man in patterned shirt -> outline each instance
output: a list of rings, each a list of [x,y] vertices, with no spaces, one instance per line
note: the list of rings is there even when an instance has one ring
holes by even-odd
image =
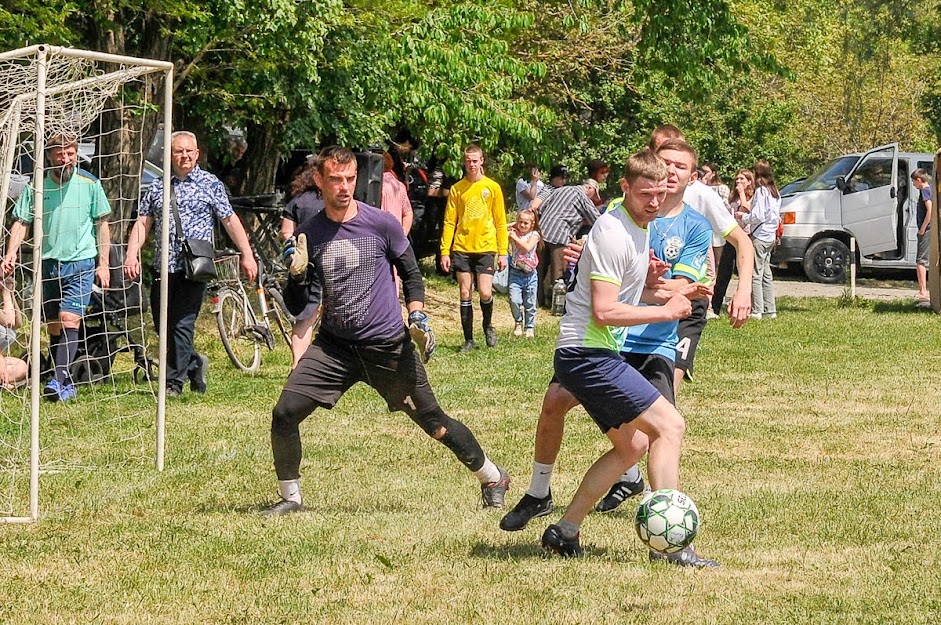
[[[257,264],[244,228],[231,206],[223,183],[215,176],[198,167],[199,152],[196,136],[191,132],[179,131],[171,134],[171,196],[176,198],[180,220],[185,238],[212,241],[215,218],[220,221],[241,254],[240,263],[242,271],[250,281],[256,280]],[[206,393],[208,358],[196,352],[193,344],[196,321],[206,289],[206,283],[187,280],[182,262],[182,240],[171,222],[170,231],[168,288],[167,396],[179,396],[188,377],[192,392]],[[155,181],[141,202],[138,218],[129,237],[124,274],[135,279],[141,272],[140,251],[152,226],[156,223],[159,233],[163,200],[163,181],[161,177]],[[154,267],[159,276],[153,282],[150,295],[150,305],[155,324],[159,327],[161,281],[159,275],[161,245],[158,236],[154,258]]]
[[[424,288],[417,260],[396,219],[378,209],[352,199],[358,173],[354,154],[347,149],[334,146],[321,151],[315,179],[323,194],[325,209],[299,226],[296,240],[285,249],[291,259],[284,301],[293,313],[307,305],[309,289],[320,288],[323,299],[322,325],[314,341],[290,375],[272,413],[271,439],[280,500],[263,512],[264,516],[279,516],[303,510],[299,473],[302,454],[299,424],[318,407],[331,409],[349,388],[361,380],[378,391],[391,411],[403,411],[430,436],[444,444],[479,479],[484,507],[502,507],[510,481],[508,474],[488,459],[471,431],[461,422],[448,416],[438,405],[421,360],[429,358],[434,342],[424,307]],[[409,328],[404,325],[391,268],[399,270],[408,314]],[[424,342],[420,356],[408,335]]]
[[[600,214],[594,203],[594,198],[598,197],[598,183],[592,179],[586,179],[583,184],[566,186],[556,189],[539,209],[539,224],[544,243],[544,247],[538,267],[540,287],[537,291],[537,303],[542,306],[551,307],[553,285],[557,280],[563,277],[567,265],[563,257],[566,246],[573,241],[583,225],[592,225]]]
[[[451,187],[445,212],[440,249],[442,270],[446,273],[455,270],[460,292],[460,315],[465,342],[459,351],[467,351],[476,348],[473,338],[473,313],[472,294],[475,275],[480,299],[486,345],[491,348],[497,344],[496,332],[492,325],[493,295],[492,281],[495,268],[502,271],[507,265],[508,237],[504,199],[500,185],[483,173],[484,154],[479,146],[471,143],[464,152],[465,177]]]

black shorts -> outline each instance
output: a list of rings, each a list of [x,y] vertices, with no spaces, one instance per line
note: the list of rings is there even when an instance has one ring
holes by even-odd
[[[437,409],[438,404],[427,378],[426,373],[407,331],[389,340],[355,344],[337,338],[321,330],[288,378],[283,391],[298,394],[313,400],[318,406],[329,409],[335,406],[344,393],[357,382],[364,382],[376,390],[385,400],[390,411],[404,411],[410,416]]]
[[[674,363],[661,355],[653,354],[627,353],[621,352],[622,356],[628,364],[638,370],[641,374],[662,396],[675,405],[674,376]]]
[[[495,253],[491,252],[481,253],[473,253],[453,252],[451,256],[452,260],[452,268],[457,272],[493,275],[495,272]]]
[[[692,379],[695,354],[704,328],[706,324],[706,311],[709,303],[704,299],[697,299],[692,301],[692,313],[687,317],[678,321],[678,341],[676,351],[675,367],[684,371],[686,379]]]

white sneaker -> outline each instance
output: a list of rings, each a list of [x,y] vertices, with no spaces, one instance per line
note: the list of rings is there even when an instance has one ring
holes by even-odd
[[[761,320],[762,318],[762,314],[758,313],[753,313],[748,317],[752,320]]]
[[[766,313],[764,316],[765,319],[770,319],[772,320],[777,318],[777,314],[775,313]]]
[[[719,315],[714,312],[711,308],[707,309],[706,318],[707,320],[720,318],[719,317]]]
[[[516,323],[515,328],[513,334],[514,336],[518,337],[522,336],[523,332],[523,328],[522,323]]]
[[[534,336],[534,330],[532,329],[526,329],[525,333],[525,337],[530,339],[535,337]]]

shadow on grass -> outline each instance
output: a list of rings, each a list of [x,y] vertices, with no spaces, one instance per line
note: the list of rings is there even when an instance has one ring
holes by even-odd
[[[517,560],[537,558],[542,559],[562,559],[561,557],[551,554],[544,550],[538,542],[517,543],[508,545],[496,545],[480,542],[470,550],[470,556],[476,558],[503,560],[510,559]],[[606,556],[609,552],[604,548],[595,548],[586,544],[586,557],[599,557]]]
[[[930,306],[925,306],[917,305],[910,300],[892,300],[894,301],[877,302],[872,305],[872,310],[877,313],[894,313],[935,314]]]

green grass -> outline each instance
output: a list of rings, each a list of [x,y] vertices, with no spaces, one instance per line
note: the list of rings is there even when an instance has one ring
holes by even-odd
[[[725,322],[710,321],[698,355],[696,381],[681,388],[679,404],[689,423],[681,473],[684,488],[696,501],[705,518],[698,549],[723,563],[719,571],[688,571],[649,564],[632,528],[633,504],[614,514],[588,516],[582,532],[589,556],[579,562],[549,558],[537,546],[546,518],[513,535],[497,529],[501,513],[480,511],[477,483],[443,447],[426,437],[403,413],[390,414],[372,389],[357,385],[332,412],[317,411],[302,425],[304,489],[309,512],[289,518],[265,521],[255,513],[276,495],[268,438],[269,420],[289,363],[286,349],[264,354],[263,370],[254,377],[238,373],[227,362],[207,314],[198,343],[211,354],[210,391],[205,397],[186,396],[169,404],[166,470],[158,474],[137,449],[150,453],[154,418],[109,420],[103,403],[83,397],[74,405],[43,412],[43,460],[66,457],[71,465],[41,478],[41,522],[27,526],[0,526],[0,623],[17,623],[539,623],[934,623],[941,617],[939,504],[939,398],[933,373],[939,369],[941,318],[900,302],[840,307],[838,300],[782,299],[779,318],[732,331]],[[556,319],[542,314],[534,341],[513,340],[506,303],[498,303],[501,342],[496,348],[459,356],[456,287],[432,277],[429,295],[440,346],[428,372],[443,408],[472,427],[491,457],[508,468],[515,479],[509,498],[514,504],[529,483],[535,422],[551,366]],[[558,504],[568,503],[585,469],[606,447],[606,441],[580,408],[571,413],[553,487]],[[111,442],[142,429],[144,441]],[[124,399],[136,414],[138,397]]]

